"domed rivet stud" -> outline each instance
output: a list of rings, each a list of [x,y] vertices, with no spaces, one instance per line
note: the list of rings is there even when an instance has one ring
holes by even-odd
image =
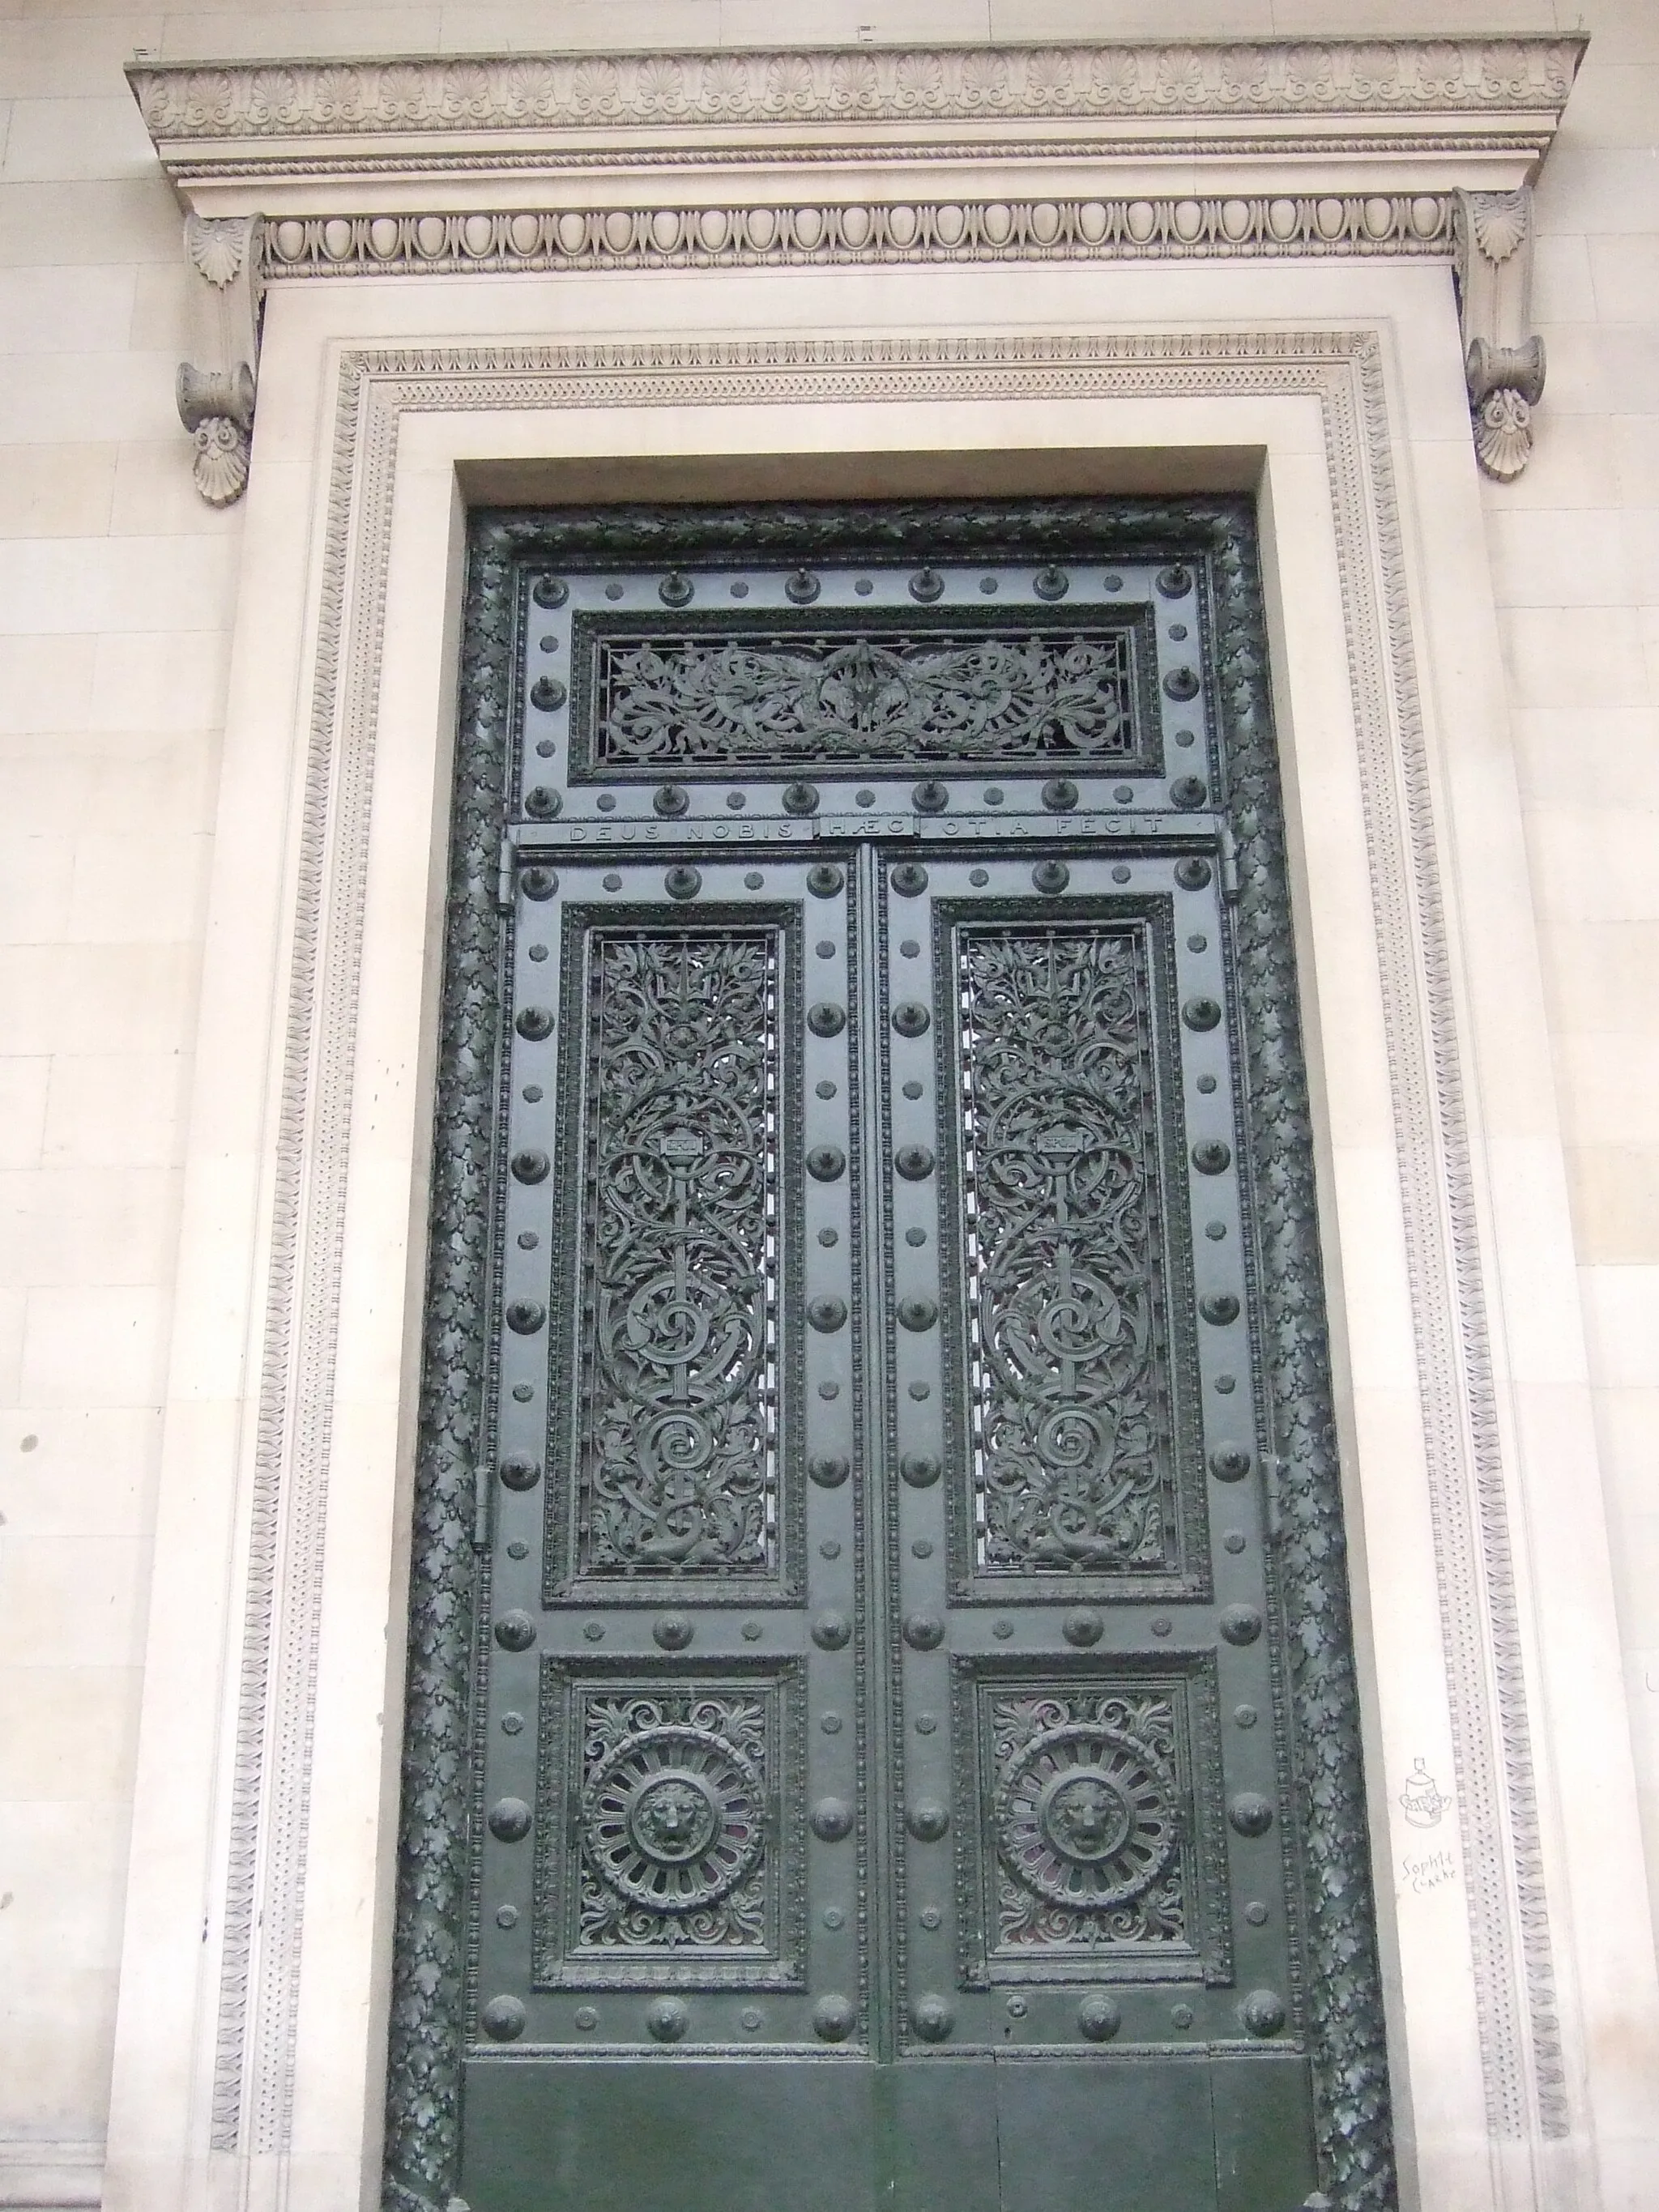
[[[911,2025],[920,2039],[931,2043],[941,2042],[948,2038],[954,2025],[954,2015],[951,2007],[941,1996],[928,1995],[918,1998],[910,2008]]]
[[[1121,2008],[1112,1997],[1103,1995],[1090,1995],[1079,2003],[1077,2017],[1079,2032],[1085,2039],[1094,2042],[1108,2041],[1116,2035],[1121,2026]]]
[[[914,1182],[926,1179],[932,1174],[935,1163],[934,1154],[925,1146],[909,1146],[900,1149],[895,1155],[895,1167],[901,1178]]]
[[[499,1477],[504,1486],[514,1492],[521,1492],[533,1489],[540,1480],[541,1469],[539,1462],[526,1455],[514,1455],[502,1459],[498,1465]]]
[[[1058,601],[1065,596],[1069,587],[1069,579],[1066,574],[1057,567],[1050,565],[1038,572],[1033,580],[1033,591],[1039,599],[1048,602]]]
[[[665,2043],[678,2042],[685,2035],[689,2024],[689,2012],[686,2004],[678,1998],[660,1997],[653,2001],[647,2009],[646,2022],[648,2033],[657,2041]]]
[[[908,1331],[919,1333],[930,1328],[937,1319],[938,1309],[934,1301],[925,1297],[916,1297],[901,1300],[897,1309],[897,1317],[901,1326]]]
[[[514,1155],[511,1164],[513,1176],[520,1182],[527,1184],[536,1184],[544,1180],[550,1170],[550,1162],[545,1152],[536,1149],[526,1149]]]
[[[924,1651],[934,1650],[943,1642],[945,1625],[939,1616],[928,1613],[916,1613],[905,1617],[902,1631],[905,1642],[915,1650]]]
[[[1170,2016],[1172,2023],[1176,2028],[1183,2029],[1192,2027],[1194,2016],[1194,2010],[1191,2005],[1184,2002],[1178,2002],[1171,2008]]]
[[[527,2010],[520,2000],[511,1996],[498,1996],[488,2001],[481,2009],[479,2018],[481,2027],[491,2039],[501,2042],[513,2041],[521,2036],[527,2023]]]
[[[694,595],[694,586],[690,580],[677,570],[663,579],[658,587],[659,598],[665,605],[673,608],[682,607],[689,604]]]
[[[506,1317],[508,1328],[514,1333],[522,1335],[535,1334],[543,1327],[546,1319],[546,1308],[538,1302],[529,1300],[510,1302],[506,1310]]]
[[[809,891],[817,897],[824,898],[833,896],[841,890],[844,883],[843,872],[839,867],[829,863],[818,863],[811,867],[807,873],[806,883]]]
[[[831,1995],[820,1998],[812,2008],[812,2024],[815,2033],[827,2042],[837,2043],[845,2041],[852,2033],[856,2020],[855,2008],[847,1997]]]
[[[1239,1792],[1231,1797],[1228,1805],[1228,1818],[1235,1831],[1246,1838],[1258,1838],[1267,1833],[1273,1821],[1273,1807],[1267,1797],[1254,1792]]]
[[[814,1330],[826,1334],[837,1332],[845,1325],[848,1316],[848,1309],[844,1301],[832,1296],[812,1300],[807,1307],[807,1318]]]
[[[1258,1927],[1266,1924],[1268,1918],[1268,1910],[1265,1904],[1258,1900],[1254,1900],[1245,1905],[1244,1917],[1250,1925]]]
[[[821,1841],[842,1841],[853,1832],[854,1820],[852,1810],[845,1802],[838,1797],[826,1796],[814,1804],[809,1817],[812,1832]]]
[[[945,1835],[949,1824],[948,1812],[943,1805],[925,1800],[910,1806],[906,1815],[906,1826],[912,1837],[921,1842],[937,1842]]]
[[[1054,895],[1065,890],[1069,882],[1069,869],[1063,861],[1050,859],[1038,862],[1032,869],[1032,881],[1037,890],[1046,895]]]
[[[1099,1641],[1103,1633],[1103,1625],[1100,1616],[1093,1612],[1078,1611],[1067,1614],[1062,1623],[1062,1633],[1066,1640],[1073,1646],[1079,1649],[1091,1646]]]
[[[939,1479],[940,1465],[936,1458],[924,1455],[906,1455],[900,1462],[900,1475],[908,1486],[920,1489],[932,1486]]]
[[[814,1148],[807,1153],[805,1163],[808,1173],[817,1182],[830,1182],[838,1180],[844,1172],[846,1165],[845,1155],[837,1146],[822,1146]]]
[[[890,1017],[892,1027],[900,1036],[913,1038],[925,1034],[930,1026],[931,1018],[928,1009],[921,1004],[908,1002],[900,1005],[894,1009]]]
[[[552,869],[535,866],[525,869],[520,878],[520,888],[526,898],[540,902],[550,898],[558,890],[558,878]]]
[[[1182,1009],[1182,1021],[1188,1028],[1200,1032],[1212,1030],[1222,1019],[1222,1008],[1215,999],[1206,996],[1196,996],[1186,1001]]]
[[[504,1650],[514,1652],[521,1652],[530,1648],[536,1641],[536,1626],[529,1613],[520,1609],[513,1609],[501,1615],[495,1626],[495,1640]]]
[[[1069,779],[1055,778],[1045,782],[1041,790],[1042,804],[1050,811],[1067,811],[1076,807],[1079,797],[1078,786]]]
[[[1286,2016],[1284,2003],[1275,1992],[1265,1990],[1251,1991],[1240,2007],[1240,2016],[1247,2030],[1255,2036],[1266,2038],[1275,2034],[1284,2027]]]
[[[578,2008],[573,2016],[576,2027],[585,2032],[591,2031],[598,2026],[599,2016],[597,2008],[591,2005],[582,2005]]]
[[[1209,862],[1200,856],[1190,855],[1176,862],[1174,872],[1176,881],[1183,890],[1194,890],[1206,887],[1211,882],[1212,872]]]
[[[1209,1462],[1210,1471],[1216,1480],[1225,1482],[1235,1482],[1243,1479],[1250,1470],[1252,1461],[1249,1452],[1239,1447],[1222,1447],[1211,1453]]]
[[[1207,786],[1202,779],[1195,775],[1187,775],[1176,779],[1170,787],[1170,795],[1174,806],[1188,811],[1202,807],[1206,804],[1208,795]]]
[[[525,802],[526,812],[534,819],[544,820],[554,817],[562,811],[562,800],[558,791],[545,786],[536,786],[527,793]]]
[[[614,872],[606,873],[601,879],[604,889],[611,893],[621,890],[623,879],[620,874]]]
[[[1224,1172],[1231,1164],[1231,1157],[1230,1147],[1221,1139],[1207,1139],[1193,1146],[1191,1155],[1193,1165],[1202,1174],[1213,1176]]]
[[[816,811],[819,803],[819,793],[817,787],[809,781],[793,781],[785,786],[781,795],[784,810],[793,816],[807,816]]]
[[[1183,597],[1191,587],[1192,574],[1184,564],[1176,563],[1164,568],[1158,574],[1156,580],[1157,588],[1163,596],[1172,599]]]
[[[927,779],[914,785],[912,792],[912,805],[916,811],[926,813],[935,813],[944,811],[948,805],[950,794],[947,785],[936,779]]]
[[[816,1486],[828,1489],[837,1488],[845,1483],[850,1472],[849,1463],[844,1456],[818,1455],[810,1459],[808,1465],[808,1474]]]
[[[923,1928],[931,1931],[938,1929],[942,1923],[942,1913],[938,1906],[929,1905],[923,1908],[918,1914],[919,1922]]]
[[[890,880],[895,891],[906,897],[916,896],[927,888],[929,879],[927,870],[919,863],[904,861],[892,870]]]
[[[664,879],[665,888],[670,896],[679,902],[694,898],[701,890],[702,879],[700,872],[695,866],[682,864],[672,867],[665,872]]]
[[[544,609],[554,609],[564,605],[568,596],[568,586],[562,580],[554,576],[544,575],[538,578],[532,588],[532,596],[537,605]]]
[[[1259,1612],[1249,1606],[1237,1605],[1224,1608],[1219,1617],[1218,1626],[1223,1638],[1233,1645],[1244,1646],[1255,1643],[1261,1632],[1262,1619]]]
[[[799,568],[787,579],[785,585],[786,596],[794,604],[799,605],[810,605],[819,597],[821,587],[818,579],[805,568]]]
[[[1028,2016],[1029,2004],[1024,1997],[1016,1995],[1006,1999],[1005,2008],[1009,2017],[1015,2020],[1020,2020]]]
[[[944,592],[944,580],[930,568],[925,568],[909,579],[908,588],[910,596],[921,604],[930,604],[938,600]]]
[[[1221,1293],[1207,1296],[1200,1302],[1200,1312],[1206,1322],[1224,1326],[1237,1319],[1240,1310],[1239,1300],[1231,1294]]]
[[[684,787],[670,782],[657,788],[653,796],[653,811],[661,817],[677,817],[684,815],[689,807],[689,795]]]
[[[552,711],[564,705],[568,696],[565,684],[557,679],[544,677],[537,680],[531,690],[532,705],[539,711]]]
[[[518,1797],[506,1796],[498,1801],[489,1810],[488,1824],[491,1832],[497,1839],[505,1842],[520,1842],[529,1834],[532,1823],[531,1806]]]
[[[808,1029],[815,1035],[822,1038],[831,1038],[840,1034],[846,1026],[847,1017],[844,1007],[828,1002],[820,1002],[810,1007],[806,1018]]]
[[[688,1616],[679,1613],[666,1613],[653,1621],[652,1631],[653,1639],[665,1652],[684,1650],[692,1642],[695,1632],[694,1624]]]
[[[851,1624],[845,1614],[833,1610],[820,1613],[811,1623],[811,1633],[814,1644],[825,1650],[840,1650],[848,1644],[851,1635]]]

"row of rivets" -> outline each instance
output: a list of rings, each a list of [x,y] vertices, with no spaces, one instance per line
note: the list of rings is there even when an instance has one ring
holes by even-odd
[[[1076,2015],[1078,2031],[1087,2041],[1103,2042],[1115,2038],[1122,2026],[1121,2007],[1114,1997],[1093,1993],[1081,2000]],[[517,1997],[501,1996],[491,1999],[481,2008],[480,2023],[487,2035],[499,2043],[518,2040],[529,2023],[526,2008]],[[1260,2038],[1271,2037],[1283,2027],[1286,2015],[1283,2002],[1273,1990],[1252,1991],[1238,2007],[1238,2016],[1249,2033]],[[655,2041],[672,2044],[684,2039],[690,2025],[690,2008],[683,1999],[659,1996],[647,2006],[645,2015],[646,2030]],[[847,1997],[830,1994],[817,2000],[811,2015],[814,2032],[823,2040],[840,2043],[850,2036],[856,2024],[856,2009]],[[910,2007],[910,2022],[918,2038],[937,2043],[947,2039],[956,2024],[951,2006],[941,1996],[928,1995],[916,1999]],[[1194,2008],[1182,2002],[1171,2008],[1172,2024],[1183,2030],[1194,2024]],[[599,2014],[593,2006],[582,2006],[574,2015],[577,2027],[588,2031],[598,2025]],[[1015,1996],[1006,2002],[1011,2017],[1026,2017],[1030,2002]],[[758,2008],[744,2008],[743,2025],[751,2030],[761,2024]]]
[[[910,798],[915,811],[926,814],[943,813],[950,805],[951,795],[948,785],[933,778],[914,785]],[[1187,774],[1170,784],[1170,802],[1183,811],[1200,808],[1208,801],[1208,786],[1201,777]],[[1067,779],[1054,779],[1042,785],[1040,795],[1043,806],[1051,812],[1068,812],[1077,808],[1080,795],[1077,785]],[[529,790],[525,798],[525,811],[534,820],[550,820],[562,811],[562,797],[552,786],[537,785]],[[679,818],[688,811],[690,799],[684,786],[667,783],[653,793],[653,811],[664,818]],[[816,786],[792,782],[781,793],[785,811],[794,816],[810,815],[817,811],[821,799]],[[539,684],[532,696],[535,704],[546,707],[556,702],[539,696],[548,686]],[[1134,787],[1124,786],[1114,794],[1124,804],[1134,797]],[[615,798],[605,793],[598,802],[603,811],[614,811]],[[729,794],[727,806],[739,809],[745,804],[743,793]],[[874,792],[858,793],[860,805],[874,805]],[[1002,805],[1005,794],[1000,789],[994,799],[989,792],[984,795],[992,805]],[[1171,689],[1179,675],[1191,672],[1176,672],[1165,680],[1165,689]],[[1191,694],[1172,690],[1171,696],[1186,696]],[[562,700],[562,687],[552,686]]]
[[[1065,597],[1072,581],[1067,571],[1052,562],[1036,573],[1031,586],[1037,598],[1051,603]],[[796,605],[811,605],[820,596],[821,582],[811,570],[800,567],[785,580],[785,594]],[[1159,594],[1170,599],[1183,597],[1192,587],[1192,572],[1182,563],[1175,563],[1159,571],[1155,580]],[[552,575],[541,575],[532,588],[535,605],[550,611],[564,605],[569,596],[566,581]],[[677,607],[688,604],[696,592],[692,580],[677,570],[661,580],[658,594],[665,605]],[[937,599],[943,591],[943,580],[929,567],[911,576],[908,587],[913,597],[925,604]],[[1122,576],[1108,571],[1102,579],[1103,588],[1112,592],[1122,588]],[[997,579],[983,577],[979,586],[982,592],[995,592]],[[746,582],[731,586],[734,596],[747,596]],[[857,588],[866,596],[871,587],[866,579],[860,579]],[[607,586],[607,596],[619,596],[620,586]]]

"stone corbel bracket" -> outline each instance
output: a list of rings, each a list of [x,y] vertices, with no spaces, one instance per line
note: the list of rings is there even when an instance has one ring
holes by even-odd
[[[1541,398],[1546,372],[1544,340],[1529,328],[1533,234],[1532,188],[1525,185],[1505,192],[1458,191],[1454,228],[1456,271],[1467,381],[1478,459],[1484,472],[1498,482],[1513,481],[1525,468],[1532,447],[1532,410]]]
[[[194,359],[179,363],[176,387],[179,418],[195,440],[194,477],[198,489],[210,505],[224,507],[240,499],[247,482],[257,381],[260,308],[263,292],[264,223],[259,216],[210,218],[191,213],[185,220],[185,246],[190,270]]]

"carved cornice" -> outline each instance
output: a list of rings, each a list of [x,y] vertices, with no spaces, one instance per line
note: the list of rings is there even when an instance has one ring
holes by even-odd
[[[127,75],[167,173],[193,196],[281,179],[311,194],[335,184],[334,212],[365,204],[337,191],[347,178],[407,185],[436,175],[556,178],[596,167],[623,173],[687,163],[817,165],[878,161],[887,168],[1004,160],[1205,165],[1298,154],[1361,161],[1460,153],[1510,173],[1445,176],[1443,184],[1502,188],[1524,180],[1549,142],[1584,48],[1578,38],[1514,38],[793,49],[132,65]]]
[[[390,60],[134,65],[128,73],[146,123],[156,142],[349,137],[384,133],[622,130],[695,126],[719,134],[741,126],[1138,118],[1159,120],[1400,115],[1449,117],[1559,113],[1586,42],[1577,38],[1519,38],[882,48],[415,58]]]
[[[774,50],[133,65],[127,74],[161,159],[204,236],[248,225],[250,276],[222,306],[246,310],[207,347],[215,366],[179,386],[204,496],[234,500],[246,473],[262,281],[304,277],[851,264],[1441,255],[1457,251],[1456,207],[1505,204],[1524,190],[1554,131],[1587,42],[1541,37]],[[1487,349],[1469,368],[1484,466],[1511,474],[1525,461],[1526,413],[1542,376]],[[1478,307],[1465,336],[1482,338],[1492,316]]]

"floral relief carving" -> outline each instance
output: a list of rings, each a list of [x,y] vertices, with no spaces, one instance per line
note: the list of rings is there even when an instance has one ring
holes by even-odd
[[[796,120],[1020,118],[1060,114],[1089,117],[1322,114],[1354,107],[1434,113],[1474,113],[1506,106],[1559,106],[1570,88],[1583,43],[1571,38],[1502,40],[1291,40],[1220,46],[944,47],[630,55],[163,67],[135,64],[129,72],[146,123],[158,139],[279,136],[287,132],[342,136],[459,125],[484,128],[578,127],[601,117],[647,125],[682,118],[706,125],[758,121],[786,113]]]

